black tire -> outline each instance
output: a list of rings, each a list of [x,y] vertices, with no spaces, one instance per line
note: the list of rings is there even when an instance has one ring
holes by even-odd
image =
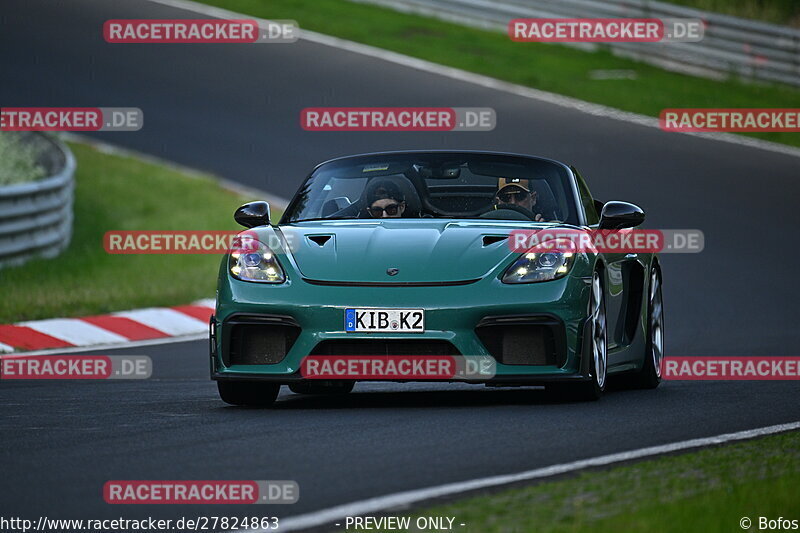
[[[238,406],[249,406],[264,407],[272,405],[278,396],[280,389],[280,384],[271,383],[244,381],[235,381],[221,380],[217,382],[220,397],[225,403]]]
[[[355,381],[338,380],[336,381],[325,381],[317,383],[309,381],[297,382],[289,385],[289,389],[296,394],[309,394],[313,395],[328,394],[345,394],[349,393],[353,390]]]
[[[607,372],[608,359],[607,340],[607,320],[603,277],[601,272],[594,272],[592,280],[592,291],[590,299],[588,313],[592,326],[590,330],[590,339],[583,343],[584,347],[582,357],[585,362],[587,357],[591,357],[587,364],[590,380],[574,383],[555,383],[546,386],[546,391],[560,400],[595,401],[600,399],[605,390],[608,379]]]
[[[650,281],[648,288],[647,329],[647,339],[642,369],[631,377],[631,385],[636,388],[647,389],[653,389],[658,387],[662,380],[661,371],[661,364],[664,352],[664,318],[661,273],[657,266],[651,269]]]

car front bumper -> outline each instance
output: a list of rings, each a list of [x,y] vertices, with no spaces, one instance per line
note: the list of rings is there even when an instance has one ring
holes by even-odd
[[[217,380],[259,380],[286,383],[302,380],[300,369],[303,358],[312,354],[334,354],[363,355],[398,355],[433,355],[494,356],[497,362],[494,378],[478,382],[492,384],[542,384],[555,381],[579,381],[588,379],[588,366],[582,358],[590,287],[585,278],[569,275],[561,279],[548,282],[514,285],[504,284],[495,278],[485,278],[469,284],[454,286],[369,286],[313,284],[300,279],[291,279],[280,285],[245,282],[222,276],[219,286],[216,313],[211,322],[211,377]],[[353,307],[425,309],[425,333],[349,333],[344,331],[344,311]],[[510,357],[504,335],[515,335],[516,351],[531,331],[536,331],[537,357],[535,364],[525,364],[516,354]],[[276,351],[269,338],[247,339],[242,349],[243,327],[256,332],[283,332],[275,338],[286,338],[285,352],[266,361],[254,352]],[[368,343],[379,351],[371,353]],[[360,353],[351,353],[354,346]]]

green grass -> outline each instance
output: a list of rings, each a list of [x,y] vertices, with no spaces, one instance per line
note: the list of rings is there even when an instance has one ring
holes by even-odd
[[[32,319],[79,316],[150,306],[177,305],[214,296],[217,270],[221,256],[216,254],[168,255],[110,255],[103,248],[103,235],[110,230],[241,230],[231,216],[236,207],[249,200],[222,188],[210,177],[186,175],[171,169],[132,158],[105,154],[85,145],[70,144],[77,160],[74,233],[69,247],[62,255],[50,260],[32,260],[22,266],[0,270],[0,324]]]
[[[761,20],[776,24],[800,27],[800,3],[795,0],[670,0],[671,3],[679,4],[703,10],[712,11],[740,17]]]
[[[456,527],[456,531],[487,533],[535,532],[539,533],[568,532],[614,533],[621,532],[685,533],[694,531],[728,533],[742,530],[738,524],[742,517],[748,517],[757,525],[758,516],[800,518],[798,503],[800,496],[800,432],[791,432],[750,441],[585,473],[572,477],[460,500],[453,503],[415,511],[414,516],[455,516],[455,524],[465,523],[466,527]]]
[[[800,107],[800,90],[786,86],[743,83],[735,80],[718,81],[672,73],[652,66],[616,57],[606,49],[591,53],[556,45],[512,42],[506,34],[470,28],[420,16],[400,13],[380,7],[339,0],[202,0],[206,3],[261,18],[294,19],[303,28],[331,35],[536,88],[651,116],[658,116],[662,109],[684,107]],[[615,69],[634,70],[638,77],[634,80],[595,80],[590,78],[590,72],[598,69]],[[800,147],[800,134],[775,132],[751,134],[764,139]],[[502,128],[503,115],[498,117],[498,127]],[[388,100],[384,104],[390,106],[396,103]]]

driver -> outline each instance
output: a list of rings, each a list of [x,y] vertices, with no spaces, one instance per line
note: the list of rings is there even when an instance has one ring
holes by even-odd
[[[383,180],[370,183],[366,196],[366,210],[369,216],[376,218],[401,218],[406,208],[405,198],[399,187],[393,182],[389,180]]]
[[[526,209],[535,215],[534,221],[544,221],[544,217],[541,214],[534,211],[537,201],[537,192],[530,187],[529,180],[518,178],[499,178],[498,183],[498,190],[495,196],[494,201],[495,206],[502,204],[514,205]]]

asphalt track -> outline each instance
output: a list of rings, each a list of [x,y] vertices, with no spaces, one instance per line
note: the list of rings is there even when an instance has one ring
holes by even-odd
[[[288,45],[108,45],[101,38],[102,21],[112,18],[201,18],[194,14],[142,1],[90,1],[4,0],[0,6],[0,104],[6,106],[140,107],[145,113],[145,128],[139,132],[98,134],[97,138],[221,175],[281,196],[289,196],[313,164],[332,156],[386,149],[427,148],[491,149],[544,155],[574,163],[588,179],[596,197],[634,201],[646,209],[650,227],[703,229],[706,249],[698,255],[664,255],[668,355],[796,355],[800,332],[796,329],[797,290],[798,159],[783,154],[655,130],[488,89],[338,49],[302,41]],[[359,385],[351,396],[334,400],[283,394],[273,411],[225,408],[208,379],[205,341],[115,350],[152,356],[156,372],[149,382],[3,383],[0,389],[0,507],[4,516],[67,518],[221,515],[293,515],[381,494],[525,469],[680,440],[800,420],[797,382],[709,383],[669,382],[656,391],[616,391],[594,404],[548,402],[539,391],[439,385]],[[301,486],[301,500],[293,506],[226,507],[110,506],[102,501],[101,488],[108,479],[295,479]],[[494,107],[498,127],[492,133],[310,133],[299,128],[299,110],[312,106],[425,106]]]

